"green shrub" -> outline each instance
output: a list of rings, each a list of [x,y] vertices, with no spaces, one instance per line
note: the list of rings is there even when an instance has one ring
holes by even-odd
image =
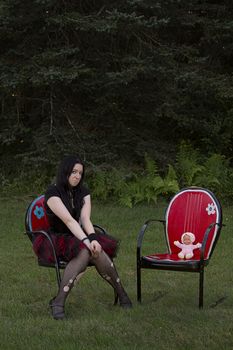
[[[89,187],[90,186],[93,198],[99,199],[101,200],[114,199],[124,206],[131,207],[139,203],[153,203],[157,202],[158,197],[176,193],[179,188],[174,168],[169,164],[167,176],[163,179],[159,174],[157,166],[155,161],[146,155],[145,158],[145,169],[138,170],[133,172],[126,169],[118,169],[114,168],[108,169],[96,169],[93,171],[88,180]]]
[[[177,155],[175,167],[178,177],[180,187],[194,186],[198,186],[207,188],[215,193],[218,197],[228,199],[233,199],[233,170],[230,164],[230,160],[227,160],[223,155],[217,154],[212,154],[209,156],[204,157],[199,154],[198,150],[193,149],[192,146],[186,143],[182,143],[180,147],[179,151]]]
[[[203,166],[200,164],[201,160],[200,154],[199,154],[198,150],[194,150],[192,146],[188,143],[182,142],[180,146],[179,151],[176,158],[176,163],[175,167],[177,174],[179,183],[181,187],[187,187],[195,184],[196,178],[203,170]]]
[[[208,157],[204,157],[196,150],[186,143],[182,143],[179,149],[174,167],[169,163],[166,174],[161,174],[155,160],[145,154],[145,160],[144,167],[139,168],[121,167],[112,167],[104,165],[97,167],[88,168],[86,180],[94,199],[104,202],[109,200],[117,202],[121,205],[132,208],[134,206],[141,203],[156,203],[159,198],[168,199],[173,195],[178,192],[180,188],[191,186],[198,186],[207,188],[215,193],[220,199],[233,200],[233,170],[230,165],[230,161],[220,154],[212,154]],[[0,176],[1,193],[8,196],[12,194],[22,195],[27,194],[39,194],[44,192],[47,187],[53,180],[46,170],[42,171],[38,169],[29,173],[23,169],[18,177],[9,178],[2,172]]]
[[[198,174],[195,181],[195,185],[206,187],[212,190],[217,196],[229,198],[233,198],[233,169],[230,168],[229,161],[225,159],[225,157],[219,154],[212,154],[203,164],[203,168],[202,172]]]
[[[50,182],[52,181],[47,174],[43,172],[39,174],[37,173],[25,174],[23,171],[19,176],[10,181],[10,180],[6,178],[4,174],[0,174],[0,178],[1,192],[4,195],[20,195],[35,194],[35,195],[43,193]]]

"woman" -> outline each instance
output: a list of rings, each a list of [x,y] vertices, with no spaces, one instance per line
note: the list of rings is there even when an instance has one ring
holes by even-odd
[[[88,189],[83,185],[84,173],[84,165],[80,158],[75,156],[68,156],[62,162],[58,170],[57,179],[56,184],[50,186],[45,194],[45,207],[51,228],[52,234],[65,234],[66,239],[62,249],[62,257],[66,256],[68,263],[65,269],[58,293],[50,302],[53,318],[62,320],[65,316],[64,309],[66,299],[72,287],[77,276],[84,271],[89,264],[94,265],[96,269],[105,280],[112,285],[119,297],[120,306],[126,308],[132,307],[132,304],[120,281],[117,272],[111,259],[106,253],[108,246],[103,235],[96,234],[90,218],[91,212],[91,198]],[[72,250],[69,246],[69,242],[72,242]],[[112,253],[110,248],[109,254],[114,254],[114,250]],[[102,249],[102,245],[107,248]],[[116,241],[113,242],[116,246]],[[59,254],[61,254],[61,248]]]

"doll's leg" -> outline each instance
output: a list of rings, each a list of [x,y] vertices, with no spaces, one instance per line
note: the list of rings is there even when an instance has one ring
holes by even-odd
[[[127,294],[122,285],[114,264],[107,254],[103,251],[101,251],[101,253],[97,256],[99,257],[91,257],[91,261],[95,266],[98,272],[104,280],[105,279],[109,284],[110,283],[117,293],[119,297],[120,305],[123,307],[128,308],[132,307],[132,304]]]
[[[193,257],[193,253],[187,253],[186,255],[186,259],[191,259]]]
[[[178,255],[178,256],[180,259],[184,259],[184,255],[183,252],[180,252]]]

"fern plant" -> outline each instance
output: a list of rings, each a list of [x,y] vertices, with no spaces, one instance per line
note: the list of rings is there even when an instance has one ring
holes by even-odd
[[[145,155],[145,167],[139,171],[134,172],[119,168],[106,168],[96,169],[92,173],[91,179],[88,180],[88,183],[91,188],[92,194],[94,198],[104,201],[108,199],[115,200],[121,205],[126,206],[131,208],[138,203],[156,203],[159,197],[164,197],[167,199],[179,191],[180,187],[195,185],[208,188],[221,197],[233,198],[233,170],[230,166],[230,162],[222,156],[217,154],[213,154],[207,159],[201,158],[197,150],[195,150],[189,145],[183,143],[177,156],[177,161],[175,167],[168,165],[168,170],[163,178],[159,173],[156,162],[147,155]]]
[[[172,195],[178,192],[179,190],[179,185],[174,167],[172,165],[168,165],[168,171],[166,175],[163,180],[163,184],[164,182],[163,188],[162,195],[166,197],[169,195]]]
[[[108,196],[108,192],[106,184],[106,173],[105,171],[96,169],[94,175],[93,173],[88,182],[91,189],[92,194],[93,198],[99,199],[102,200],[106,200]]]
[[[157,197],[175,193],[179,188],[174,167],[169,166],[167,174],[164,179],[159,175],[158,169],[155,161],[146,155],[145,156],[145,169],[135,172],[129,172],[125,174],[127,170],[111,168],[109,169],[95,169],[88,181],[93,197],[100,200],[105,200],[109,199],[116,200],[121,205],[126,206],[131,208],[135,205],[142,202],[153,203],[157,202]]]
[[[196,179],[199,174],[204,170],[203,166],[200,163],[200,156],[198,151],[194,149],[193,148],[190,144],[183,142],[180,146],[179,151],[176,158],[176,164],[175,166],[179,179],[180,186],[183,187],[194,185],[196,183]]]
[[[133,174],[129,181],[125,182],[125,184],[121,189],[119,198],[119,202],[124,205],[131,207],[139,203],[144,202],[150,203],[151,202],[156,202],[158,197],[162,192],[164,187],[164,183],[158,172],[157,166],[154,160],[145,155],[145,170],[144,170],[138,174]]]
[[[226,160],[225,157],[219,154],[213,154],[203,163],[203,171],[197,176],[196,181],[196,185],[197,185],[209,188],[219,196],[223,196],[232,197],[233,195],[233,171],[230,167],[229,160]]]

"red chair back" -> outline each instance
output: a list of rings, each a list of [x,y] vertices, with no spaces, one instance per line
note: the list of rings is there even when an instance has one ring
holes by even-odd
[[[181,249],[174,245],[174,241],[177,241],[181,242],[181,237],[184,232],[192,232],[196,237],[194,244],[203,242],[204,235],[209,225],[215,222],[221,224],[222,220],[222,213],[220,204],[213,194],[208,190],[200,188],[191,188],[182,190],[175,195],[171,201],[166,212],[166,234],[168,247],[171,254],[177,254]],[[211,256],[220,231],[218,225],[215,225],[211,230],[206,246],[204,257],[205,260]],[[194,255],[194,259],[200,257],[200,249],[196,249],[193,251]]]
[[[30,205],[28,208],[26,218],[26,226],[28,231],[47,230],[49,227],[49,223],[47,218],[45,209],[44,204],[44,195],[40,195],[42,196],[37,197]]]

